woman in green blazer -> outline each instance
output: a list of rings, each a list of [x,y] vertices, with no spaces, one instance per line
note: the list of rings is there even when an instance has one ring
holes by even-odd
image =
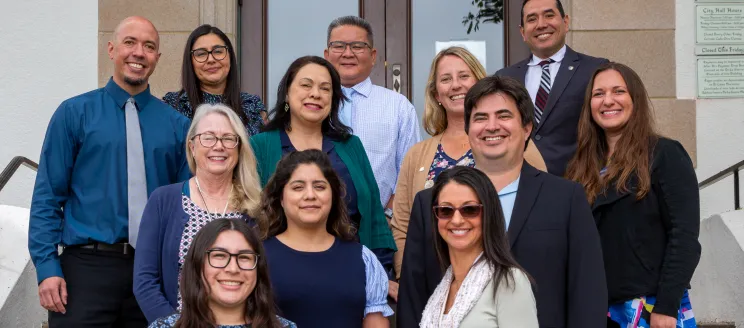
[[[367,155],[359,138],[351,134],[351,129],[339,121],[338,114],[341,100],[347,101],[342,92],[340,78],[334,67],[325,59],[315,56],[306,56],[296,60],[291,64],[280,83],[277,94],[277,103],[271,111],[271,119],[265,127],[264,132],[251,137],[251,145],[257,158],[258,168],[262,186],[266,184],[275,171],[276,165],[283,155],[296,150],[319,149],[327,154],[334,168],[344,182],[346,190],[345,200],[352,223],[357,229],[358,241],[374,252],[392,278],[393,258],[396,247],[386,218],[379,200],[379,191]]]

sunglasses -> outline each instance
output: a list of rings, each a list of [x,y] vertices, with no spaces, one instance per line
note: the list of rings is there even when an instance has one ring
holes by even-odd
[[[481,214],[483,206],[482,204],[467,204],[459,207],[447,206],[433,206],[433,212],[435,216],[439,219],[446,220],[452,219],[455,213],[455,212],[459,212],[462,217],[465,218],[470,219],[478,217]]]

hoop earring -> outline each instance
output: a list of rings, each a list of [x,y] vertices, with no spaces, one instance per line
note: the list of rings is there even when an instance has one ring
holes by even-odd
[[[289,104],[285,102],[285,104],[284,108],[285,112],[288,112],[289,110]]]

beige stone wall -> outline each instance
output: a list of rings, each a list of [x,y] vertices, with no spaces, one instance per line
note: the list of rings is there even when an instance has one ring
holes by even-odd
[[[99,0],[99,27],[98,31],[99,49],[98,72],[99,86],[104,86],[112,74],[113,70],[113,65],[106,52],[107,42],[111,39],[113,30],[120,21],[128,16],[137,15],[144,16],[152,21],[160,33],[160,47],[161,57],[155,71],[150,79],[151,91],[155,96],[160,97],[169,91],[175,91],[180,89],[180,78],[183,52],[186,41],[190,33],[201,24],[208,24],[217,26],[226,33],[236,48],[237,16],[237,1],[233,0],[160,0],[156,1],[138,0]]]
[[[563,0],[565,10],[571,19],[570,30],[567,40],[568,44],[577,51],[623,63],[631,67],[639,74],[648,90],[655,109],[657,128],[659,133],[681,141],[695,162],[696,146],[696,105],[694,100],[677,99],[676,92],[675,39],[675,0],[624,0],[621,4],[616,0]]]

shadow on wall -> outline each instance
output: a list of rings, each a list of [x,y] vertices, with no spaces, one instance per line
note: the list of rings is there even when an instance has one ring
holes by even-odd
[[[29,214],[29,209],[4,205],[0,205],[0,327],[40,327],[42,322],[46,320],[47,312],[39,305],[38,292],[35,269],[31,261],[27,246]]]

